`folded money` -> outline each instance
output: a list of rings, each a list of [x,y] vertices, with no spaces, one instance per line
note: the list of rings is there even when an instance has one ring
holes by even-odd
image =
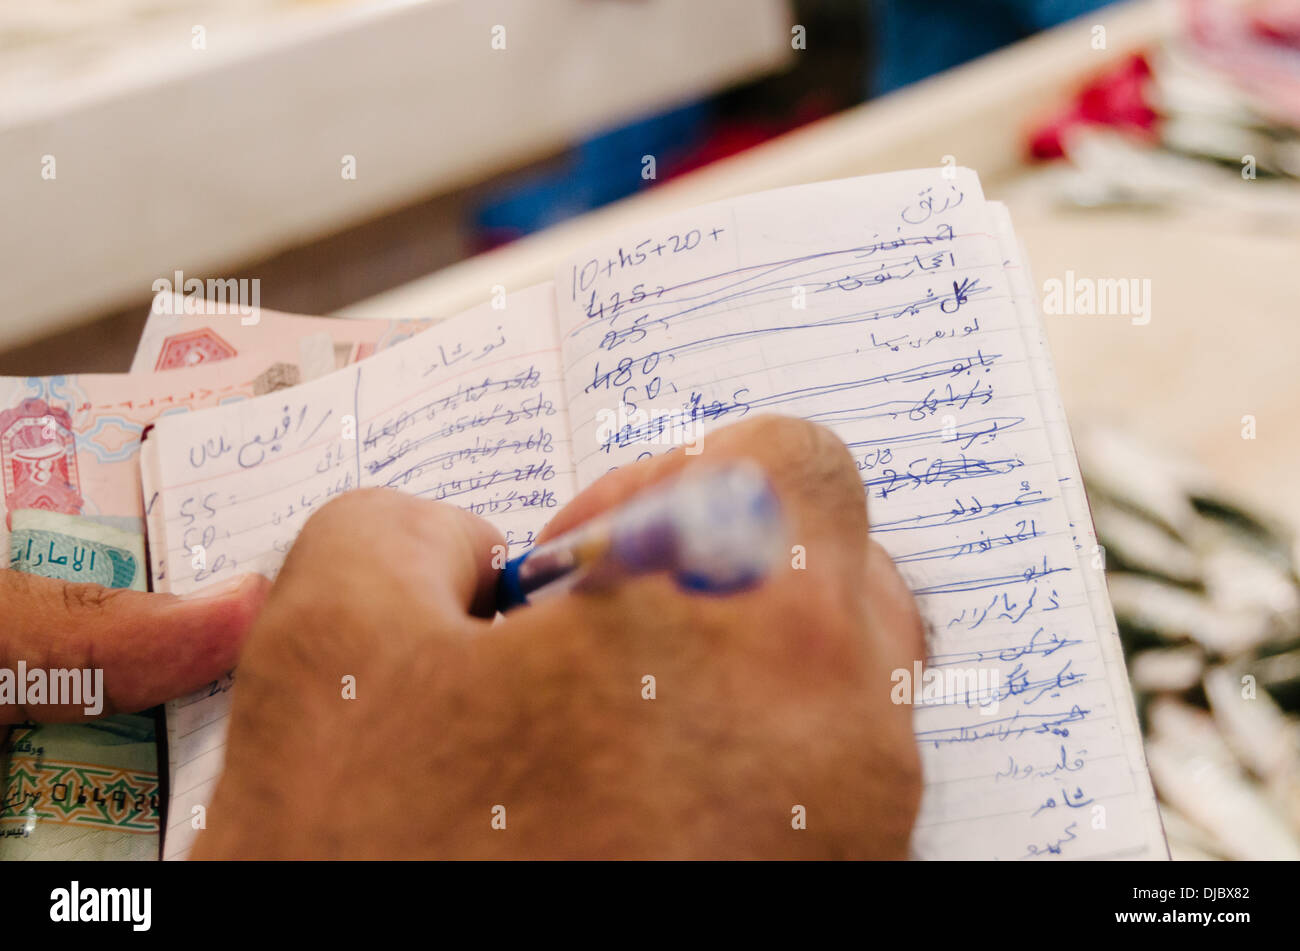
[[[261,311],[255,325],[244,325],[238,315],[152,314],[135,365],[177,367],[166,373],[95,374],[0,378],[0,516],[21,508],[100,516],[127,531],[140,531],[142,514],[137,450],[144,428],[166,415],[226,403],[295,385],[316,371],[322,334],[328,335],[329,370],[337,359],[353,362],[420,331],[428,321],[375,322],[306,317]],[[9,520],[0,525],[0,552]]]
[[[70,581],[144,590],[148,576],[142,540],[146,501],[141,496],[138,451],[144,430],[161,417],[273,392],[385,348],[422,330],[430,321],[373,322],[306,317],[263,311],[249,324],[237,315],[166,313],[155,306],[137,354],[136,367],[170,370],[159,374],[92,374],[0,379],[0,550],[11,569]],[[157,753],[152,715],[109,718],[93,725],[23,726],[13,730],[6,744],[7,765],[0,765],[0,787],[6,791],[0,816],[0,858],[157,858]]]
[[[94,516],[101,522],[137,535],[142,533],[144,511],[137,454],[144,430],[159,418],[271,392],[294,381],[296,367],[279,366],[258,355],[233,359],[218,366],[203,366],[159,375],[89,374],[42,377],[0,377],[0,554],[8,554],[7,539],[12,511],[27,509]]]
[[[149,352],[149,369],[170,369],[160,374],[94,374],[0,379],[0,549],[11,569],[70,581],[144,590],[148,576],[142,542],[144,510],[138,463],[139,444],[147,427],[162,417],[269,393],[295,384],[337,361],[353,362],[421,330],[427,322],[336,321],[262,312],[257,324],[244,324],[239,316],[155,314],[146,329],[140,353]],[[0,858],[157,858],[158,830],[158,767],[153,716],[114,717],[92,725],[22,726],[10,731],[1,768]],[[256,354],[243,355],[229,341]]]
[[[0,808],[0,860],[154,860],[159,848],[158,756],[154,712],[111,716],[89,724],[22,725],[12,730],[7,742]],[[72,582],[93,582],[110,587],[146,590],[143,536],[101,524],[88,517],[37,510],[19,510],[11,513],[10,568],[19,571]]]
[[[12,513],[9,567],[18,571],[72,582],[100,584],[106,587],[145,590],[143,537],[95,522],[88,516],[75,516],[39,510],[20,510]]]
[[[0,860],[157,860],[159,845],[158,755],[154,716],[147,714],[118,715],[88,724],[25,725],[13,728],[8,744],[8,765],[0,823]]]
[[[253,352],[266,361],[298,367],[298,381],[303,382],[344,367],[405,340],[433,324],[434,320],[364,320],[307,316],[257,309],[244,316],[214,302],[162,293],[155,298],[131,367],[132,374],[191,367],[230,359]]]

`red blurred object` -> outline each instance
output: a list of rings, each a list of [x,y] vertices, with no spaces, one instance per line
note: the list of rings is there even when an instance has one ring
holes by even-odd
[[[1252,7],[1247,16],[1255,32],[1266,39],[1294,48],[1300,48],[1300,4],[1294,0],[1266,0]]]
[[[1186,36],[1201,63],[1247,95],[1253,108],[1271,122],[1300,129],[1300,49],[1296,45],[1300,30],[1300,0],[1278,0],[1245,6],[1205,0],[1184,0],[1182,7],[1185,15]]]
[[[717,124],[707,140],[703,144],[661,170],[660,182],[671,179],[746,150],[836,112],[835,104],[824,97],[813,94],[803,97],[792,110],[793,114],[780,120],[764,119],[742,119],[723,121]]]
[[[1067,109],[1031,135],[1029,148],[1032,156],[1038,159],[1058,158],[1064,155],[1064,139],[1071,129],[1084,124],[1106,125],[1154,140],[1157,115],[1145,99],[1145,86],[1151,74],[1151,68],[1144,54],[1134,54],[1116,67],[1098,76],[1083,87]]]

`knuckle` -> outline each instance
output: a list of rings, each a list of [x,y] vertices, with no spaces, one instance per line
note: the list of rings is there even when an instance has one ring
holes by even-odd
[[[827,427],[800,418],[771,415],[760,417],[749,424],[754,431],[745,435],[744,440],[758,450],[760,462],[803,489],[821,495],[827,488],[840,492],[860,494],[862,490],[856,465],[850,452],[841,440]]]
[[[303,526],[294,543],[294,549],[300,553],[328,551],[341,545],[352,545],[363,535],[381,535],[386,539],[399,537],[404,530],[420,521],[419,510],[428,506],[420,500],[392,489],[364,488],[345,493],[331,500],[312,514]]]
[[[762,465],[780,495],[791,503],[797,530],[821,538],[833,539],[852,550],[861,545],[869,527],[866,496],[857,465],[847,446],[828,428],[799,418],[776,416],[764,416],[748,422],[749,430],[734,433],[735,445]]]
[[[310,583],[324,572],[332,573],[337,566],[349,564],[353,561],[346,554],[355,549],[368,535],[381,534],[386,538],[391,534],[389,524],[393,519],[385,512],[390,504],[384,497],[388,490],[362,489],[345,493],[329,501],[312,513],[296,536],[280,573],[280,588],[288,578]]]
[[[90,610],[102,609],[112,598],[118,592],[93,584],[70,584],[63,584],[61,592],[65,608],[71,615]]]
[[[310,516],[301,531],[302,536],[328,531],[337,524],[355,524],[358,518],[372,518],[378,516],[385,509],[387,490],[367,488],[346,492],[332,499]]]
[[[299,536],[298,545],[311,546],[325,539],[352,538],[359,533],[381,532],[387,540],[394,541],[405,537],[428,541],[447,537],[460,525],[465,513],[453,505],[425,500],[392,489],[366,488],[351,491],[331,500],[308,519]]]

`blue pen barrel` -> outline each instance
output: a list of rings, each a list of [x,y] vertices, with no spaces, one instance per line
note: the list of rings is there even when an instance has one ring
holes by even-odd
[[[525,590],[533,590],[551,584],[572,573],[579,566],[574,550],[564,545],[550,544],[533,549],[517,567],[520,583]]]
[[[783,558],[786,548],[784,525],[778,501],[763,471],[754,463],[739,461],[716,467],[701,467],[659,487],[649,489],[625,505],[508,563],[501,582],[500,604],[502,611],[526,602],[542,592],[556,593],[578,584],[594,589],[636,575],[668,571],[683,588],[722,595],[756,584]]]
[[[738,462],[690,473],[659,492],[652,491],[617,514],[612,523],[610,561],[628,574],[667,570],[673,574],[678,583],[695,591],[728,593],[757,583],[774,566],[785,550],[784,530],[779,503],[763,471],[754,463]]]

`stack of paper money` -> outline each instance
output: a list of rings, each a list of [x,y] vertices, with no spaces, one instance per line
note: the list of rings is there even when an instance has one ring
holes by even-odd
[[[157,854],[159,843],[158,760],[154,711],[108,717],[89,725],[23,725],[12,730],[6,745],[4,798],[0,816],[0,860],[35,859],[153,859]],[[94,518],[33,509],[11,512],[10,567],[14,570],[67,581],[93,583],[113,588],[146,589],[143,536],[99,524]]]
[[[155,302],[130,373],[0,379],[0,468],[4,477],[0,506],[0,553],[7,549],[9,569],[72,581],[145,591],[151,576],[145,557],[144,514],[138,462],[140,441],[147,427],[161,417],[264,393],[315,378],[386,348],[425,328],[431,321],[357,321],[295,316],[267,311],[222,313],[194,298],[160,297]],[[155,712],[110,717],[88,725],[23,725],[10,730],[0,751],[0,859],[157,859],[159,841],[159,763]]]

